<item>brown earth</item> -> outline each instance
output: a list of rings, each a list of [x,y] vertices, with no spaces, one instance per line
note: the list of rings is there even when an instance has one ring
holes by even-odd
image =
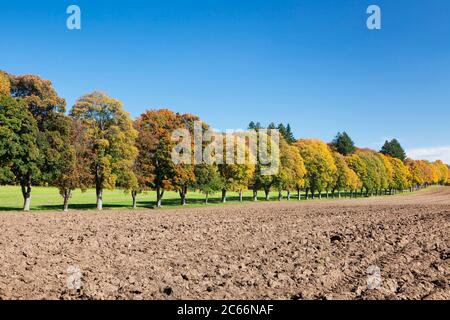
[[[277,202],[224,206],[182,210],[123,212],[112,211],[98,212],[42,213],[0,213],[0,299],[325,299],[450,299],[450,188],[440,188],[407,195],[357,200],[335,200],[316,202]],[[82,285],[80,290],[67,289],[68,269],[71,265],[80,268]],[[374,289],[369,289],[367,283],[371,266],[380,270],[381,285]]]

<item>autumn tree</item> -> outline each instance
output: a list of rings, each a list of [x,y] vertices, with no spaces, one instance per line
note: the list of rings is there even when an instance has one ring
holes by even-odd
[[[395,190],[403,191],[404,189],[408,188],[409,174],[409,173],[408,169],[400,159],[396,158],[389,158],[393,168],[393,179],[392,188]]]
[[[371,150],[366,149],[362,150],[359,150],[355,155],[350,157],[350,161],[349,165],[358,175],[366,192],[366,196],[372,195],[372,194],[388,187],[388,182],[389,180],[388,173],[382,159],[377,153]],[[362,167],[359,161],[361,161],[365,164]]]
[[[356,153],[346,157],[346,161],[349,167],[356,173],[361,184],[360,186],[361,194],[362,195],[364,187],[365,188],[367,189],[372,188],[373,184],[370,179],[367,167],[367,165],[366,161],[362,158],[360,154]]]
[[[20,184],[24,201],[23,210],[28,212],[30,209],[32,177],[36,178],[40,173],[39,166],[42,156],[37,141],[38,132],[37,123],[29,111],[25,102],[21,99],[15,99],[6,95],[0,94],[0,169],[3,173],[3,178],[14,179]]]
[[[180,116],[167,109],[161,109],[159,110],[148,110],[141,115],[135,122],[135,127],[138,132],[138,137],[136,142],[139,152],[137,161],[144,189],[151,189],[156,191],[156,206],[161,207],[164,194],[166,190],[170,190],[172,186],[175,165],[172,159],[172,151],[176,145],[176,141],[172,141],[172,134],[175,129],[179,128],[180,124]]]
[[[438,183],[442,185],[446,184],[446,183],[449,178],[449,174],[447,165],[444,164],[441,160],[437,160],[434,164],[436,166],[438,173],[439,171],[439,176]]]
[[[346,132],[341,133],[339,132],[334,139],[331,144],[334,149],[339,153],[345,156],[346,156],[355,152],[356,148],[353,141],[350,137]]]
[[[236,132],[234,133],[228,133],[225,139],[225,148],[223,154],[219,155],[222,163],[218,164],[218,168],[222,182],[222,194],[221,201],[226,202],[227,191],[239,192],[239,201],[242,202],[243,196],[243,192],[249,185],[255,173],[255,166],[250,159],[249,141],[246,133],[240,132]]]
[[[423,161],[419,161],[410,159],[407,159],[405,163],[407,167],[409,172],[408,177],[409,175],[409,183],[413,188],[414,189],[422,187],[426,182],[426,171],[425,167],[426,165]]]
[[[63,211],[68,212],[69,203],[72,193],[75,189],[80,189],[84,192],[92,185],[91,162],[92,158],[90,152],[87,138],[88,128],[83,125],[81,121],[64,116],[60,118],[61,126],[66,126],[67,133],[63,136],[68,138],[60,145],[59,154],[59,161],[56,163],[54,184],[59,190],[60,194],[63,198]]]
[[[394,184],[394,170],[390,157],[380,153],[375,154],[380,158],[383,163],[384,169],[382,181],[382,189],[385,189],[384,193],[387,194],[387,189],[392,189],[392,185]]]
[[[348,165],[344,156],[337,152],[333,152],[334,162],[336,166],[336,170],[333,176],[332,187],[331,186],[332,192],[332,196],[334,197],[336,190],[338,193],[338,197],[341,198],[341,191],[345,191],[348,190],[352,191],[359,187],[359,180],[356,174]]]
[[[316,139],[304,139],[296,142],[296,144],[304,161],[306,169],[306,187],[307,197],[310,190],[313,199],[315,195],[315,191],[319,193],[319,198],[321,198],[321,194],[333,181],[333,177],[337,170],[331,151],[328,146],[328,145],[321,141]]]
[[[382,148],[381,148],[380,152],[385,155],[391,156],[391,157],[400,159],[401,161],[405,161],[406,159],[406,154],[400,143],[399,143],[397,139],[393,139],[390,141],[386,141]]]
[[[291,189],[297,189],[299,196],[300,190],[304,185],[304,178],[306,173],[306,169],[298,148],[288,144],[283,137],[280,141],[280,164],[278,173],[274,177],[274,184],[279,193],[278,200],[282,200],[282,192],[287,191],[287,200],[290,200]]]
[[[189,160],[188,163],[175,163],[173,167],[172,183],[171,184],[173,189],[179,193],[180,197],[181,205],[186,205],[186,196],[188,192],[190,186],[194,184],[196,179],[194,161],[193,154],[188,155]],[[209,128],[205,123],[201,122],[199,117],[191,114],[176,114],[176,121],[172,124],[174,129],[185,129],[189,133],[190,137],[189,139],[190,141],[191,150],[194,150],[195,146],[194,139],[192,138],[194,135],[195,123],[201,123],[201,135]]]
[[[137,133],[133,127],[133,123],[128,113],[123,110],[122,103],[118,100],[111,98],[104,93],[97,92],[93,92],[82,97],[77,100],[71,111],[71,116],[78,120],[88,128],[87,139],[90,148],[89,152],[92,156],[91,163],[91,172],[93,176],[96,190],[97,202],[97,209],[102,211],[103,203],[103,189],[114,189],[118,177],[125,171],[131,171],[137,152],[135,145]]]
[[[10,95],[11,86],[10,83],[10,78],[6,72],[0,70],[0,94],[8,96]]]

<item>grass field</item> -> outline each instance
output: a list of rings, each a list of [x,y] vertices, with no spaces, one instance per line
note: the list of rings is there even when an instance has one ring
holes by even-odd
[[[62,210],[63,200],[56,188],[38,187],[32,188],[31,205],[31,210]],[[0,186],[0,211],[22,210],[23,201],[20,187],[16,186]],[[103,205],[105,209],[127,209],[132,207],[132,199],[130,193],[126,193],[122,190],[117,189],[115,190],[105,190],[103,196]],[[95,189],[90,189],[83,193],[79,190],[74,191],[70,202],[69,209],[95,209],[96,200]],[[138,195],[137,204],[139,208],[149,208],[154,205],[156,198],[155,192],[147,192]],[[187,207],[192,207],[205,206],[204,201],[205,196],[197,192],[189,192],[187,199]],[[180,198],[177,192],[165,192],[163,202],[163,206],[168,206],[172,208],[180,206]],[[227,195],[227,203],[238,203],[238,193],[230,192]],[[220,194],[210,195],[208,205],[215,205],[220,204]],[[252,192],[248,191],[244,193],[244,201],[252,201]],[[278,194],[272,193],[271,198],[276,199]],[[262,191],[259,194],[261,200],[264,200]]]
[[[62,210],[63,203],[63,199],[56,188],[46,187],[33,187],[32,194],[31,210],[43,210],[47,211]],[[0,211],[15,211],[22,210],[23,200],[20,187],[16,186],[0,186]],[[130,194],[119,189],[114,190],[104,190],[103,197],[103,205],[104,209],[128,209],[132,207],[132,199]],[[91,210],[96,210],[96,200],[95,189],[90,189],[85,192],[78,190],[74,191],[69,205],[69,209]],[[190,191],[187,196],[187,205],[182,208],[224,205],[220,200],[220,194],[209,195],[209,200],[207,205],[204,204],[205,195],[198,192]],[[137,202],[138,208],[150,208],[156,203],[156,192],[150,191],[138,195]],[[169,192],[165,191],[162,203],[163,207],[176,208],[181,208],[179,194],[175,192]],[[237,192],[227,192],[227,204],[239,203],[239,197]],[[248,202],[253,202],[253,195],[252,191],[246,191],[243,195],[243,201]],[[270,199],[275,201],[278,197],[278,192],[270,192]],[[264,201],[264,192],[259,190],[258,199]],[[295,192],[291,194],[291,201],[296,201],[297,195]],[[316,201],[326,201],[324,192],[321,200],[316,197]],[[305,194],[302,192],[302,199],[305,199]],[[409,193],[403,193],[404,196]]]

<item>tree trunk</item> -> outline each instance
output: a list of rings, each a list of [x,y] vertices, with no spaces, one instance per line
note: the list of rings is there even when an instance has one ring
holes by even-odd
[[[309,189],[306,189],[305,200],[308,200],[309,198]]]
[[[239,202],[241,202],[242,204],[243,200],[243,193],[242,188],[239,192]]]
[[[300,188],[298,188],[297,191],[297,200],[300,201],[301,201],[301,195]]]
[[[132,208],[135,209],[137,208],[137,204],[136,200],[137,196],[137,191],[133,191],[131,192],[133,203]]]
[[[264,190],[265,194],[265,200],[268,201],[270,200],[269,194],[269,190],[266,189]]]
[[[222,189],[222,193],[221,200],[222,203],[226,203],[226,194],[227,190],[226,189]]]
[[[164,191],[158,186],[157,188],[156,186],[157,197],[156,206],[157,208],[161,208],[162,206],[162,199]]]
[[[23,198],[24,200],[23,211],[27,212],[30,211],[31,197],[31,188],[32,190],[31,183],[31,174],[27,174],[26,177],[23,178],[21,182],[21,186]]]
[[[63,195],[64,200],[63,209],[64,212],[68,212],[69,200],[71,196],[71,190],[65,190],[64,193],[64,197]]]
[[[96,192],[97,202],[96,201],[97,210],[101,210],[103,209],[102,192],[103,192],[102,188],[97,186],[96,188]]]
[[[319,191],[318,196],[319,199],[322,199],[322,191]]]
[[[180,204],[183,206],[187,205],[186,204],[186,195],[184,191],[185,190],[179,192],[180,196]]]
[[[283,197],[282,195],[282,191],[279,191],[278,196],[278,201],[281,201]]]
[[[205,204],[208,204],[208,200],[209,194],[210,193],[206,192],[205,197]]]
[[[253,201],[256,202],[258,201],[257,194],[258,194],[258,190],[254,189],[253,192]]]
[[[287,200],[290,201],[291,193],[290,195],[290,190],[287,190]]]

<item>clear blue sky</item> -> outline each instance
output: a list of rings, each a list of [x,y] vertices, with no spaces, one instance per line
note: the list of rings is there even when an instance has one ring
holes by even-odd
[[[450,159],[450,1],[446,0],[341,0],[207,0],[111,1],[75,0],[31,1],[1,1],[0,8],[0,68],[14,74],[33,73],[52,80],[60,95],[66,98],[70,107],[79,96],[94,90],[101,90],[123,101],[126,109],[135,117],[148,108],[165,108],[197,114],[218,130],[245,128],[250,121],[291,123],[296,137],[316,137],[329,141],[338,131],[347,130],[358,145],[378,149],[386,138],[398,137],[411,154],[433,158],[429,153],[437,152]],[[370,3],[380,5],[382,12],[382,31],[371,31],[366,28],[366,9]],[[82,12],[82,31],[69,31],[66,27],[66,7],[71,4],[80,5]]]

